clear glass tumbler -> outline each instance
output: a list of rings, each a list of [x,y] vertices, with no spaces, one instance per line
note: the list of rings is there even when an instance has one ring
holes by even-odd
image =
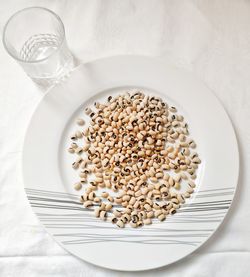
[[[23,68],[28,75],[39,85],[44,88],[47,88],[59,82],[68,75],[75,65],[74,59],[67,46],[64,26],[58,15],[48,9],[40,7],[30,7],[17,12],[8,20],[4,28],[3,37],[3,43],[7,51]]]

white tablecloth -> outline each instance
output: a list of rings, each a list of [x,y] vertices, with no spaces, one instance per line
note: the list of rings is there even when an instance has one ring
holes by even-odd
[[[74,54],[84,62],[106,56],[121,54],[139,54],[164,57],[167,61],[191,71],[206,83],[217,96],[230,116],[236,131],[240,150],[240,175],[237,193],[233,206],[223,224],[209,242],[189,257],[168,267],[149,272],[137,273],[124,273],[107,270],[93,266],[72,256],[65,251],[47,234],[34,215],[25,197],[21,173],[21,155],[23,139],[28,122],[36,105],[40,101],[42,94],[16,63],[11,59],[0,44],[0,214],[0,276],[88,276],[174,276],[250,276],[250,211],[249,207],[250,191],[250,46],[250,2],[238,0],[201,0],[191,1],[157,0],[153,1],[129,0],[84,1],[70,0],[58,1],[40,0],[9,0],[0,2],[0,32],[2,33],[3,25],[11,14],[22,8],[30,6],[43,6],[51,9],[60,15],[66,27],[68,43]]]

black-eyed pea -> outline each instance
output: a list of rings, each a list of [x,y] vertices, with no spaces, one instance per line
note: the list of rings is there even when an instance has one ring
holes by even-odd
[[[102,191],[101,197],[106,198],[109,196],[109,193],[104,191],[103,193]]]
[[[102,200],[98,197],[95,197],[94,200],[95,203],[100,203],[101,201]]]
[[[83,151],[84,150],[80,147],[78,147],[75,149],[75,153],[80,155]]]
[[[129,201],[130,206],[131,205],[134,205],[136,201],[136,198],[135,197],[131,197]]]
[[[133,206],[135,209],[138,209],[140,205],[140,202],[138,201],[137,200]]]
[[[166,173],[165,173],[163,177],[164,182],[165,181],[168,181],[170,177],[170,175]],[[163,181],[162,180],[162,182],[163,182]]]
[[[188,188],[187,189],[187,193],[192,194],[194,191],[195,190],[191,187],[190,187]]]
[[[195,180],[197,178],[196,174],[192,174],[191,177],[191,179]]]
[[[89,194],[88,199],[89,197],[89,200],[93,201],[95,199],[95,195],[96,196],[94,191],[91,191]]]
[[[180,208],[180,205],[178,204],[173,203],[173,208],[177,210],[178,209]]]
[[[115,199],[114,197],[114,202],[117,204],[121,204],[122,202],[122,198],[120,197],[116,197]]]
[[[86,115],[90,115],[90,114],[92,111],[90,108],[86,107],[84,111],[85,111]]]
[[[161,214],[157,216],[160,221],[164,221],[166,218],[165,214],[161,213]]]
[[[142,194],[141,190],[137,190],[139,191],[136,191],[135,196],[138,197],[142,195]]]
[[[81,165],[80,163],[80,168],[83,169],[85,169],[86,168],[88,163],[87,162],[86,160],[82,160]]]
[[[145,204],[148,204],[152,207],[154,203],[151,199],[147,198],[146,199]]]
[[[72,154],[75,153],[75,149],[71,147],[69,147],[68,150],[68,152]]]
[[[95,217],[99,217],[100,215],[101,210],[100,207],[97,207],[95,210]]]
[[[128,203],[128,201],[124,201],[126,202],[122,202],[121,206],[122,204],[122,207],[127,207]]]
[[[180,194],[177,195],[177,200],[180,201],[178,202],[182,204],[185,203],[185,199],[184,196],[183,196]]]
[[[190,144],[189,142],[189,145],[191,148],[195,148],[196,146],[195,142],[193,140]]]
[[[105,220],[107,219],[107,212],[103,210],[101,211],[100,212],[100,219]]]
[[[77,156],[76,161],[74,161],[78,164],[78,168],[79,167],[83,160],[81,156]]]
[[[79,167],[79,163],[75,162],[72,163],[72,168],[74,169],[78,169]]]
[[[79,177],[82,178],[87,178],[87,174],[85,172],[81,171],[79,173]]]
[[[85,208],[89,208],[89,207],[93,206],[93,202],[89,200],[85,202],[83,203],[85,204],[83,204]]]
[[[81,196],[82,200],[83,200],[82,203],[88,200],[88,194],[87,193],[83,193],[85,194]]]
[[[147,212],[147,218],[153,218],[154,216],[154,211],[151,211]]]
[[[152,210],[151,204],[150,206],[147,202],[144,206],[144,209],[149,212],[150,211]]]
[[[159,195],[160,195],[160,190],[155,189],[151,192],[153,192],[154,196]]]
[[[82,184],[79,182],[78,182],[74,184],[74,189],[78,191],[79,190],[82,188]]]
[[[103,202],[98,205],[100,205],[100,209],[103,210],[105,210],[106,206],[107,205]]]
[[[180,187],[180,183],[176,182],[175,181],[174,187],[176,190],[180,190],[181,186]]]
[[[191,188],[195,188],[196,187],[195,183],[191,180],[189,180],[188,183]]]
[[[168,182],[171,187],[174,186],[175,182],[173,178],[171,176],[168,181]]]
[[[83,205],[84,200],[85,202],[83,195],[81,195],[80,200],[80,201]]]
[[[78,147],[77,143],[73,142],[72,144],[71,142],[71,148],[76,149]]]
[[[131,217],[129,214],[124,214],[122,217],[123,222],[126,223],[130,221]]]
[[[146,219],[147,217],[147,215],[145,211],[140,211],[139,213],[140,219]]]
[[[81,131],[76,131],[75,135],[77,139],[78,137],[78,139],[82,138],[83,135]]]
[[[137,223],[137,227],[142,227],[143,225],[143,221],[138,221]]]
[[[172,215],[176,213],[176,209],[172,208],[171,210],[170,208],[169,214],[171,214]]]
[[[103,183],[103,178],[99,177],[98,177],[94,180],[98,183]]]
[[[186,140],[186,136],[184,134],[180,134],[179,137],[180,141],[183,142]]]
[[[81,177],[80,180],[81,183],[83,184],[87,182],[87,178],[85,177]]]
[[[182,179],[185,180],[187,179],[187,175],[183,172],[180,173]]]
[[[132,221],[131,220],[130,225],[132,228],[136,228],[137,227],[137,223]]]
[[[152,177],[151,176],[150,181],[154,183],[158,182],[158,178],[156,177]]]
[[[144,225],[148,225],[152,224],[152,222],[151,218],[148,218],[143,220]]]
[[[78,118],[76,121],[76,123],[80,126],[84,125],[85,123],[85,122],[82,118]]]
[[[155,217],[160,217],[158,216],[162,214],[162,211],[163,210],[159,209],[155,211],[154,214]]]
[[[124,195],[122,198],[123,201],[129,201],[130,200],[130,196],[128,195]]]
[[[114,202],[114,198],[113,197],[109,195],[107,198],[108,201],[113,203]]]
[[[125,225],[123,221],[119,219],[116,224],[119,228],[124,228]]]
[[[113,211],[114,216],[118,218],[121,217],[122,213],[121,211],[116,209],[116,210]]]
[[[118,220],[115,216],[112,216],[111,221],[113,224],[116,224]]]
[[[168,191],[170,190],[166,187],[162,187],[160,190],[161,195],[162,194],[170,192]]]
[[[108,203],[107,205],[106,203],[105,209],[106,211],[110,211],[113,207],[114,206],[110,203]]]
[[[125,208],[124,211],[124,213],[129,214],[131,214],[132,210],[129,208]]]
[[[153,196],[153,191],[149,191],[147,195],[147,196],[150,200]]]

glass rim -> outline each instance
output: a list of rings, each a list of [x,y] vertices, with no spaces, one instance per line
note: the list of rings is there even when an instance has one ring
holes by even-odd
[[[5,24],[3,30],[2,41],[5,49],[10,56],[16,60],[23,63],[38,63],[46,60],[57,52],[59,51],[65,40],[65,30],[64,25],[61,19],[56,13],[51,10],[47,8],[36,6],[31,6],[33,7],[28,7],[20,10],[16,12],[11,16],[10,17]],[[54,16],[55,16],[59,23],[62,27],[63,35],[63,37],[60,43],[56,49],[46,57],[44,58],[32,61],[25,60],[18,57],[11,52],[8,47],[6,43],[6,33],[9,23],[18,15],[24,11],[31,10],[33,9],[43,10],[47,12],[48,12]]]

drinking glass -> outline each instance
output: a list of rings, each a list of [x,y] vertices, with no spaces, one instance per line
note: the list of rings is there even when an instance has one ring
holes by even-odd
[[[74,57],[70,52],[67,45],[64,26],[59,16],[50,10],[42,7],[29,7],[17,12],[13,15],[10,18],[5,25],[3,35],[3,43],[7,51],[22,67],[29,77],[39,85],[44,88],[47,88],[59,82],[64,78],[69,75],[75,64]]]

